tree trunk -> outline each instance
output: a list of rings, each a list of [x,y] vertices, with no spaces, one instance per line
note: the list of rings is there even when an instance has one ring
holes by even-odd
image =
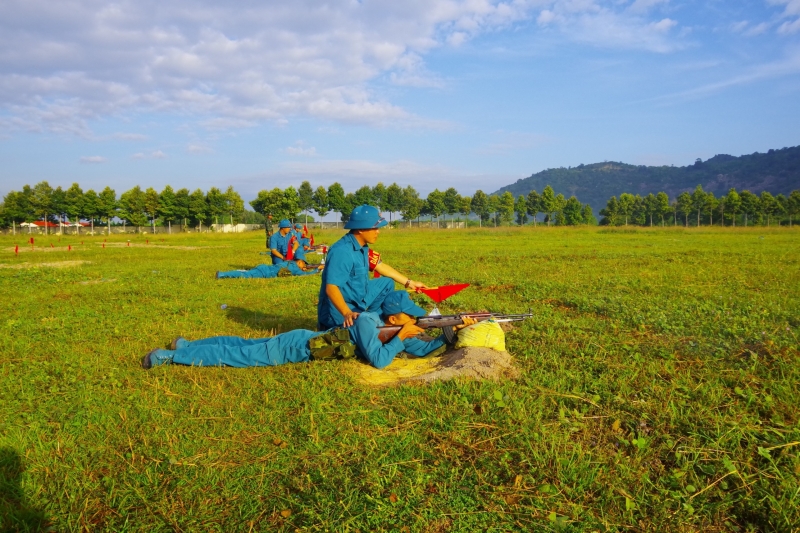
[[[171,234],[171,221],[168,221],[168,234]]]
[[[16,235],[15,226],[15,222],[16,221],[12,220],[12,234],[15,235]]]
[[[710,217],[710,226],[713,226],[713,212],[711,212],[709,213]]]
[[[46,212],[44,217],[45,229],[45,234],[48,235],[49,235],[49,231],[47,221],[47,214]]]

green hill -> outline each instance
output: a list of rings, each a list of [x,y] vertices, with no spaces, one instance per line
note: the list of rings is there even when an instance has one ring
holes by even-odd
[[[740,191],[746,189],[758,195],[765,190],[773,194],[781,193],[787,194],[792,190],[800,188],[800,146],[735,157],[721,154],[686,167],[631,165],[619,162],[607,162],[582,165],[577,167],[548,169],[499,189],[494,194],[510,191],[514,196],[525,195],[532,190],[541,191],[549,183],[557,193],[561,193],[568,197],[574,194],[582,203],[588,203],[597,211],[606,205],[609,198],[625,192],[643,195],[665,191],[672,199],[684,191],[691,191],[698,185],[718,196],[727,193],[732,186]]]

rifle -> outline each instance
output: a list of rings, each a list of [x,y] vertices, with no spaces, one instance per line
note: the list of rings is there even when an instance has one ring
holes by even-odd
[[[490,319],[492,319],[497,322],[508,322],[521,321],[527,318],[533,318],[531,309],[529,313],[515,314],[502,314],[486,312],[464,313],[453,315],[438,315],[421,317],[416,319],[416,325],[421,328],[426,329],[441,328],[446,341],[452,345],[456,339],[456,334],[453,327],[463,324],[463,318],[468,317],[472,318],[479,322]],[[382,343],[390,341],[402,328],[402,326],[388,325],[379,328],[378,336]]]

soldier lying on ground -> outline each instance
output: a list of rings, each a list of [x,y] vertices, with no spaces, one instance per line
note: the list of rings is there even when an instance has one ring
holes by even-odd
[[[424,331],[415,324],[415,318],[427,314],[424,310],[412,302],[405,291],[395,291],[384,299],[380,313],[362,312],[351,327],[318,332],[300,329],[280,334],[270,338],[257,339],[223,336],[191,341],[178,337],[172,343],[171,350],[154,349],[142,358],[142,367],[146,369],[165,364],[176,364],[198,366],[224,366],[239,367],[276,366],[287,363],[295,363],[318,359],[342,359],[358,356],[379,369],[386,367],[401,352],[420,357],[428,355],[447,345],[443,335],[427,342],[415,337]],[[402,326],[398,334],[384,345],[378,338],[379,327],[384,325]],[[456,326],[457,330],[474,323],[474,319],[466,317],[462,326]]]
[[[324,265],[316,265],[310,266],[302,259],[295,260],[290,260],[274,265],[269,265],[261,264],[250,270],[219,271],[215,274],[217,279],[228,278],[275,278],[281,276],[280,272],[284,270],[287,276],[302,276],[320,273]]]

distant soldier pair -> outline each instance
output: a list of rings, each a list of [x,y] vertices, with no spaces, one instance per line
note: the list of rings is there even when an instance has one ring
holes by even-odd
[[[252,269],[248,270],[220,271],[216,273],[216,279],[233,278],[275,278],[283,275],[292,276],[300,276],[316,274],[322,269],[322,265],[308,266],[305,253],[311,249],[310,239],[303,237],[303,233],[299,224],[294,226],[286,219],[282,219],[279,224],[279,231],[271,236],[269,242],[270,253],[272,260],[272,265],[259,265]]]

